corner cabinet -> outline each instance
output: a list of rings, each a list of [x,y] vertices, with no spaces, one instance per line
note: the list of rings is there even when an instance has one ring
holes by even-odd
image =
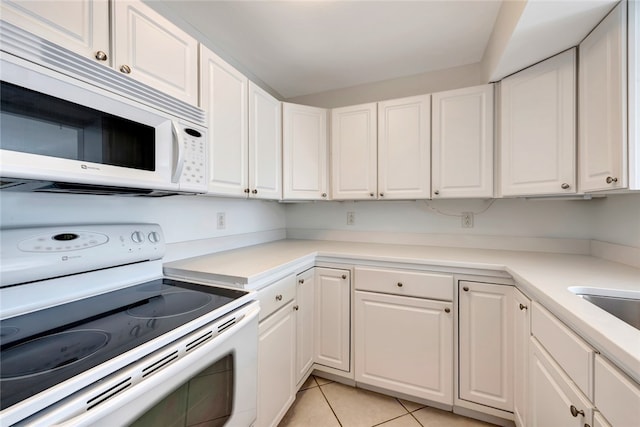
[[[494,143],[493,120],[493,84],[485,85],[432,94],[432,198],[493,198],[493,147]]]
[[[579,89],[580,107],[579,133],[580,137],[579,143],[580,189],[584,192],[625,188],[629,186],[628,177],[627,102],[627,1],[621,1],[609,14],[579,45],[580,61]]]
[[[513,301],[514,343],[513,383],[514,397],[514,403],[513,408],[515,423],[517,427],[523,427],[528,425],[528,419],[529,355],[529,340],[531,335],[530,318],[530,311],[531,303],[530,299],[518,290],[514,289]]]
[[[350,372],[351,316],[351,279],[349,270],[318,267],[315,270],[314,284],[315,290],[314,312],[315,310],[314,329],[315,342],[314,349],[314,362],[320,365],[346,372]]]
[[[574,194],[576,190],[576,49],[571,49],[521,71],[502,80],[500,84],[500,176],[501,182],[500,191],[502,196],[565,194]]]
[[[430,94],[386,101],[378,103],[378,199],[429,199],[431,190],[430,179],[431,174],[430,163],[431,153],[430,142],[431,138],[430,121]]]
[[[508,412],[513,412],[513,299],[512,286],[463,281],[459,281],[459,399]]]
[[[207,48],[200,45],[201,107],[206,111],[208,122],[209,151],[208,194],[245,197],[246,193],[248,174],[248,133],[247,100],[248,80],[245,76]]]
[[[331,125],[332,129],[331,146],[332,196],[333,200],[367,200],[376,199],[377,193],[377,103],[371,103],[360,105],[338,108],[331,110]]]
[[[283,200],[328,200],[328,153],[327,122],[328,110],[319,108],[288,103],[283,103]]]
[[[249,124],[249,184],[245,191],[250,198],[278,200],[282,198],[282,115],[281,102],[250,81],[249,86],[249,110],[248,114]]]
[[[296,303],[293,308],[296,313],[296,383],[298,387],[301,386],[303,381],[308,377],[314,362],[314,326],[315,320],[314,312],[315,308],[314,304],[315,298],[315,269],[312,268],[296,276]]]

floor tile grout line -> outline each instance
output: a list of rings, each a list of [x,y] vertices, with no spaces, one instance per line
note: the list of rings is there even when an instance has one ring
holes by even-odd
[[[341,427],[343,427],[342,423],[336,413],[325,394],[322,388],[323,386],[318,385],[318,387],[323,397],[334,415],[340,426]],[[326,384],[323,385],[325,385],[332,384],[330,383]]]
[[[422,427],[423,427],[422,423],[416,418],[413,412],[411,412],[409,413],[418,424]],[[418,411],[413,411],[416,412]]]

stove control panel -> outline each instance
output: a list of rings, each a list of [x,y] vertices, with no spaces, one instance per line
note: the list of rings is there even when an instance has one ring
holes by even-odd
[[[94,225],[60,226],[52,227],[36,227],[0,230],[0,287],[122,265],[143,261],[161,259],[164,254],[165,246],[161,227],[156,224],[98,224]]]

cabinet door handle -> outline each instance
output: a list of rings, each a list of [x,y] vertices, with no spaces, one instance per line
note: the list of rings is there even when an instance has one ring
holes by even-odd
[[[250,189],[249,188],[245,188],[244,191],[244,193],[248,193],[246,194],[250,193]]]
[[[527,310],[528,308],[527,306],[520,303],[519,305],[519,309],[522,310]]]
[[[564,189],[568,189],[570,188],[570,184],[566,183],[562,183],[564,184],[561,184],[561,188]]]
[[[463,290],[466,292],[470,291],[468,290],[470,289],[466,286],[462,288],[464,289]]]
[[[299,306],[298,305],[294,305],[293,308],[294,311],[298,311],[299,310]]]
[[[299,282],[301,284],[305,283],[304,282],[304,279],[300,279]]]
[[[108,58],[107,54],[103,51],[97,51],[95,54],[95,58],[100,61],[106,61]]]
[[[327,194],[326,193],[322,193],[321,196],[321,197],[326,198],[327,196]]]
[[[375,197],[375,194],[374,193],[370,193],[370,197]]]
[[[346,279],[347,277],[346,273],[345,275],[344,273],[341,277],[342,279]]]
[[[573,417],[578,417],[578,415],[585,416],[585,414],[584,410],[579,410],[573,405],[570,406],[570,411]]]
[[[399,287],[403,287],[403,283],[402,282],[398,282],[397,285]]]
[[[279,294],[275,296],[276,301],[281,301],[283,298],[284,297],[280,294]]]
[[[450,308],[446,308],[444,309],[445,313],[450,313],[451,309],[450,311]]]
[[[125,64],[120,67],[120,71],[125,74],[130,74],[131,72],[131,68],[127,65]]]
[[[384,193],[379,193],[380,197],[384,197]]]
[[[259,192],[257,191],[259,190],[255,189],[251,191],[252,194],[256,194]]]
[[[613,183],[617,183],[618,179],[617,177],[608,176],[606,179],[606,183],[610,184]]]
[[[439,190],[435,190],[434,193],[434,195],[439,195],[440,194]]]

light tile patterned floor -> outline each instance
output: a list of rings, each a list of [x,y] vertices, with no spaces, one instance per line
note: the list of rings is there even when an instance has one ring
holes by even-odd
[[[486,423],[415,403],[356,388],[347,386],[318,377],[311,376],[301,388],[297,395],[296,400],[278,427],[371,427],[375,426],[392,427],[483,427],[492,425]]]

